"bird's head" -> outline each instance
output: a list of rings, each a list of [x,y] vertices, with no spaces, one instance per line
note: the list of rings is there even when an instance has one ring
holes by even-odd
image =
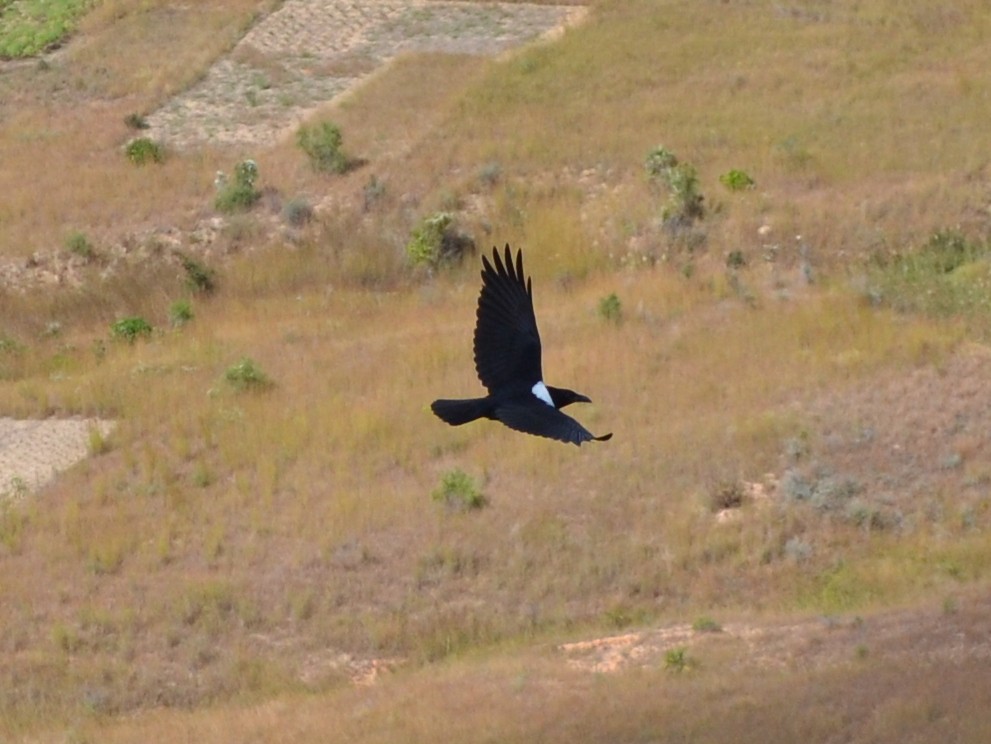
[[[571,390],[552,387],[547,388],[555,407],[559,409],[564,407],[572,403],[581,402],[591,403],[591,399],[584,395]]]

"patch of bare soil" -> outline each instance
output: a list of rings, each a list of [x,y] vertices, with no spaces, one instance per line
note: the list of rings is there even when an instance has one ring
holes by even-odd
[[[56,477],[58,473],[70,467],[88,455],[93,437],[106,438],[115,426],[113,422],[97,419],[72,419],[18,420],[4,417],[0,419],[0,500],[19,499],[31,491],[43,486]]]
[[[214,144],[268,144],[287,135],[309,114],[401,54],[423,52],[493,55],[523,44],[577,21],[586,10],[580,6],[515,3],[449,2],[434,0],[289,0],[245,35],[230,55],[216,63],[199,83],[147,118],[153,136],[177,148],[207,142]]]
[[[637,667],[669,667],[678,671],[692,666],[700,656],[718,656],[722,663],[740,669],[761,668],[813,669],[829,667],[869,657],[875,659],[905,659],[921,665],[991,658],[991,596],[975,594],[937,607],[896,611],[848,618],[823,617],[768,624],[732,623],[709,629],[694,629],[688,625],[678,625],[560,645],[557,650],[571,667],[594,673],[610,673]],[[673,665],[669,653],[684,650]]]

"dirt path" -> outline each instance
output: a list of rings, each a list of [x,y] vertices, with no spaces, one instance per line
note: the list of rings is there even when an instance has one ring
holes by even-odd
[[[435,52],[488,55],[496,54],[545,35],[580,19],[586,10],[581,6],[511,3],[449,2],[430,0],[287,0],[284,5],[253,28],[228,56],[213,65],[202,81],[148,117],[152,135],[176,148],[205,142],[229,145],[267,144],[289,134],[306,116],[402,53]]]

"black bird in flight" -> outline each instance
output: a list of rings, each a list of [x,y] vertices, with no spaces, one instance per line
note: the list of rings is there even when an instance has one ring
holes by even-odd
[[[547,386],[543,381],[540,340],[533,307],[531,281],[524,277],[521,250],[517,253],[514,267],[510,246],[505,246],[505,262],[500,257],[498,250],[493,248],[493,264],[483,255],[482,287],[478,303],[474,336],[474,360],[478,377],[489,393],[485,398],[434,401],[430,408],[441,419],[454,427],[482,418],[497,420],[518,431],[580,445],[586,441],[611,439],[612,433],[596,437],[560,409],[574,402],[591,402],[588,397],[571,390]]]

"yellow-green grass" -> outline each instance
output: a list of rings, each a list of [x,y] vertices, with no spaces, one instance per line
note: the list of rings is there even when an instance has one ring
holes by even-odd
[[[261,293],[250,303],[222,295],[200,306],[192,324],[133,344],[109,343],[102,358],[85,351],[61,376],[29,374],[0,388],[5,409],[28,414],[82,410],[122,419],[108,451],[82,465],[4,522],[5,591],[25,602],[5,605],[6,624],[20,628],[10,649],[9,681],[42,673],[50,698],[43,704],[7,698],[15,719],[85,708],[86,680],[97,679],[108,712],[164,702],[192,704],[295,687],[302,663],[318,648],[337,648],[361,655],[399,655],[416,664],[496,641],[720,610],[738,612],[764,607],[852,611],[926,594],[961,580],[943,568],[942,556],[956,555],[969,580],[984,578],[989,545],[947,519],[925,524],[912,535],[879,536],[800,507],[749,508],[741,521],[718,525],[707,503],[720,482],[758,479],[778,462],[785,439],[808,425],[790,401],[888,369],[929,363],[950,352],[955,334],[950,328],[871,309],[849,291],[827,291],[796,303],[752,308],[739,299],[722,299],[718,283],[686,279],[667,269],[628,273],[598,272],[578,283],[537,282],[548,381],[574,384],[597,401],[576,414],[595,431],[616,431],[610,444],[580,450],[522,436],[490,423],[450,430],[434,419],[426,404],[436,395],[477,395],[470,357],[470,320],[477,290],[473,271],[386,294],[347,288]],[[443,473],[458,466],[477,478],[491,505],[476,514],[450,515],[429,498]],[[267,390],[238,392],[225,382],[224,371],[247,355],[276,383]],[[614,289],[630,309],[619,326],[597,316],[597,300]],[[817,541],[816,557],[796,564],[782,550],[795,535]],[[193,686],[174,676],[186,667],[199,670]],[[840,554],[853,566],[838,574],[833,561]],[[240,267],[265,266],[273,259],[260,255]],[[316,254],[299,253],[300,265],[319,262]],[[337,684],[338,672],[310,684]]]
[[[614,742],[618,741],[791,742],[801,739],[826,740],[839,735],[854,741],[985,741],[988,735],[988,670],[982,659],[918,663],[877,653],[876,646],[843,646],[840,668],[809,667],[800,663],[739,668],[732,658],[744,644],[714,636],[688,653],[689,666],[679,674],[665,669],[631,669],[616,675],[594,675],[565,668],[549,647],[527,652],[505,648],[500,656],[483,655],[389,678],[375,688],[342,689],[320,696],[283,696],[262,703],[221,706],[207,711],[155,711],[117,721],[82,716],[61,732],[24,740],[55,743],[70,738],[116,742],[146,741],[151,743],[193,740],[208,742],[421,742],[467,740],[490,742]],[[826,629],[815,640],[829,645]]]
[[[817,434],[806,405],[825,393],[946,361],[969,331],[953,318],[932,321],[872,307],[844,278],[866,251],[924,241],[932,228],[971,220],[988,113],[979,52],[988,14],[980,3],[958,3],[947,16],[915,3],[814,4],[782,18],[776,4],[605,3],[560,42],[493,63],[429,57],[403,60],[325,115],[342,121],[347,149],[370,164],[333,182],[312,174],[290,142],[256,154],[263,176],[285,193],[329,194],[335,206],[292,247],[261,238],[260,217],[242,225],[256,253],[221,265],[217,296],[192,298],[195,320],[178,330],[168,328],[168,306],[187,292],[175,268],[139,268],[80,291],[2,295],[1,331],[21,346],[0,352],[0,411],[23,416],[88,413],[121,420],[106,449],[0,518],[0,653],[0,730],[20,734],[75,726],[81,738],[242,738],[239,727],[265,731],[258,737],[326,740],[328,726],[369,696],[379,708],[340,736],[373,741],[439,740],[490,726],[493,741],[565,739],[591,729],[595,741],[662,739],[688,703],[718,701],[728,685],[742,692],[720,712],[715,730],[797,738],[828,729],[832,702],[849,680],[892,679],[902,667],[830,671],[753,683],[745,677],[684,684],[653,672],[597,682],[552,670],[540,704],[519,711],[529,663],[500,660],[499,649],[613,629],[631,623],[767,612],[861,612],[988,580],[987,513],[967,527],[951,514],[920,515],[915,530],[878,532],[800,504],[746,505],[739,520],[718,524],[711,507],[714,491],[780,470],[787,439]],[[234,157],[229,153],[176,153],[162,168],[134,169],[120,156],[124,113],[147,108],[197,75],[231,40],[216,29],[239,28],[261,3],[211,3],[174,11],[186,19],[180,57],[147,23],[166,6],[118,2],[99,9],[72,54],[93,61],[126,31],[138,40],[128,58],[148,66],[112,86],[93,66],[74,68],[82,91],[52,105],[69,119],[53,124],[26,86],[45,70],[16,72],[22,105],[5,104],[0,157],[39,177],[6,182],[0,253],[10,256],[62,241],[74,229],[100,235],[210,213],[212,171]],[[478,280],[476,260],[435,278],[406,271],[401,256],[408,229],[423,213],[468,201],[478,196],[488,211],[463,215],[482,243],[520,243],[534,281],[548,383],[575,387],[596,401],[573,411],[595,433],[616,432],[610,443],[578,449],[520,435],[488,421],[452,430],[431,416],[430,399],[480,394],[469,351]],[[723,206],[704,223],[709,246],[691,255],[668,247],[656,223],[661,200],[643,181],[643,156],[660,142],[699,167],[708,201]],[[302,682],[301,669],[333,652],[406,658],[414,671],[371,693],[342,690],[344,671],[329,667]],[[443,474],[459,467],[477,480],[490,505],[475,513],[451,514],[430,499]],[[813,247],[820,282],[806,287],[790,256],[763,266],[765,242],[795,253],[797,232]],[[110,729],[78,718],[161,705],[208,708],[186,717],[155,713]],[[131,345],[110,340],[109,323],[132,314],[145,316],[160,331]],[[268,389],[237,391],[224,373],[248,357],[275,383]],[[754,193],[723,195],[715,179],[731,167],[744,167],[759,182]],[[892,722],[873,720],[882,740],[912,727],[913,711],[887,699]],[[355,206],[370,175],[381,177],[386,193],[366,217]],[[621,323],[601,318],[598,303],[613,292],[622,303]],[[728,274],[722,256],[744,249],[751,267]],[[816,545],[805,561],[787,555],[792,537]],[[788,704],[754,711],[748,701],[762,694]],[[451,725],[441,719],[450,689],[459,690]],[[650,243],[628,269],[631,237]],[[478,176],[494,162],[503,175],[491,186]],[[908,673],[922,699],[931,692],[921,673]],[[301,688],[332,691],[315,700],[292,695]],[[484,657],[434,663],[479,647]],[[818,704],[803,730],[793,714]],[[955,64],[934,65],[928,44]],[[285,734],[286,717],[298,722],[300,736]],[[681,701],[655,715],[657,699]],[[251,707],[210,707],[230,699]]]

